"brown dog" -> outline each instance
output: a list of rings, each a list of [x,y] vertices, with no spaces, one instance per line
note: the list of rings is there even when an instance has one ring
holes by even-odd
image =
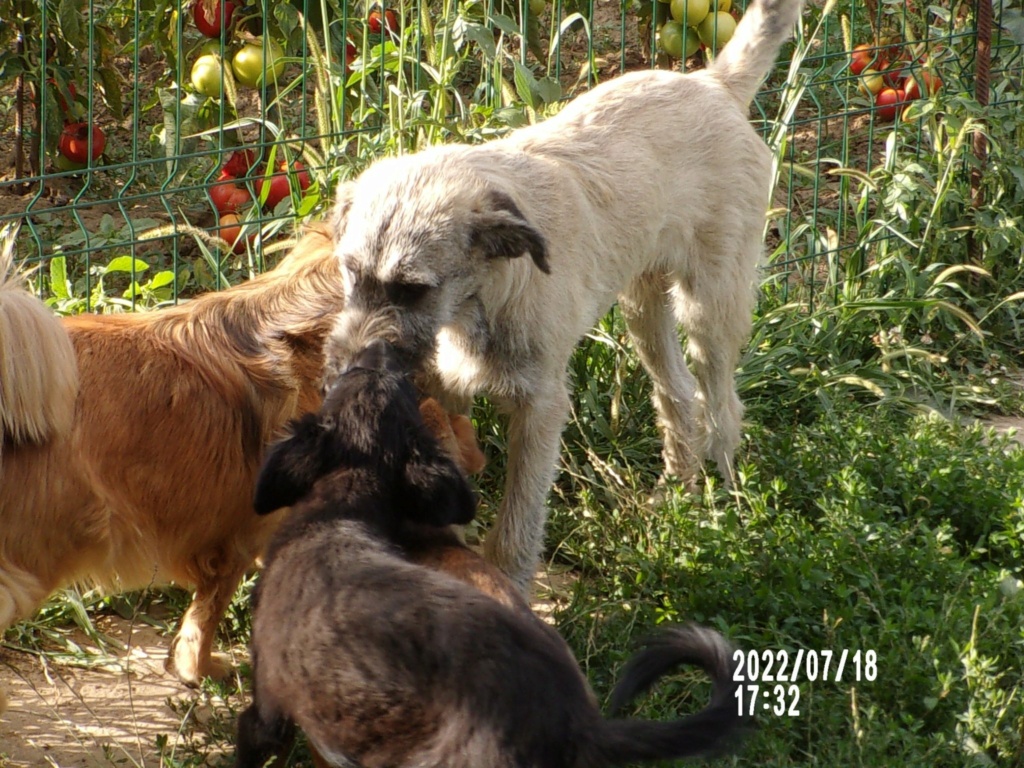
[[[522,594],[505,574],[463,543],[450,527],[418,526],[414,535],[405,537],[401,543],[405,556],[413,562],[441,571],[472,586],[509,607],[532,616],[532,610]],[[476,474],[485,467],[485,457],[478,445],[471,421],[466,416],[447,413],[436,399],[428,398],[420,403],[420,412],[426,426],[438,440],[441,448],[466,474]]]
[[[216,628],[244,572],[252,566],[282,516],[259,518],[252,512],[252,490],[266,446],[289,419],[319,407],[323,340],[341,300],[338,270],[329,230],[314,224],[278,268],[238,286],[158,312],[57,319],[45,305],[27,292],[12,268],[11,248],[0,256],[0,634],[18,620],[29,617],[54,590],[74,582],[95,583],[117,591],[171,581],[196,588],[194,598],[173,641],[168,664],[186,684],[226,672],[224,661],[211,655]]]

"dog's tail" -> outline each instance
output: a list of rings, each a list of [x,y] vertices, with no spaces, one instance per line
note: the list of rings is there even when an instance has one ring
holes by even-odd
[[[800,17],[804,0],[756,0],[747,9],[738,25],[733,37],[707,67],[708,71],[719,81],[745,106],[750,104],[762,82],[772,68],[781,47],[789,38]]]
[[[78,387],[78,373],[74,350],[66,332],[57,318],[47,306],[25,288],[25,275],[14,267],[14,230],[0,231],[0,439],[0,444],[39,443],[69,431],[72,424]]]
[[[605,720],[596,739],[593,762],[588,764],[616,766],[642,761],[673,759],[721,752],[734,745],[745,723],[734,698],[738,683],[733,681],[732,646],[716,631],[690,624],[670,629],[647,641],[646,647],[631,659],[612,695],[610,710],[612,716],[637,695],[645,691],[661,677],[680,665],[700,666],[712,679],[713,692],[710,704],[698,713],[679,720],[662,722],[621,719]]]

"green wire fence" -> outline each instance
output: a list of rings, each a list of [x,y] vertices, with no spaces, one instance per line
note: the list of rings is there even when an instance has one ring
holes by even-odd
[[[9,163],[0,183],[0,225],[19,223],[18,257],[41,262],[39,289],[61,311],[116,310],[153,306],[260,271],[307,217],[322,213],[336,184],[381,155],[408,152],[442,141],[481,142],[543,117],[567,97],[625,70],[650,67],[701,67],[746,4],[719,0],[623,0],[390,0],[386,6],[340,0],[294,0],[273,5],[264,0],[0,0],[0,128]],[[924,217],[904,215],[883,198],[879,177],[910,174],[905,183],[943,184],[944,172],[972,176],[972,196],[953,212],[934,204],[934,216],[965,217],[984,206],[987,125],[1017,108],[1020,96],[1024,18],[1013,2],[821,2],[809,0],[802,32],[758,97],[751,119],[778,153],[778,175],[766,236],[779,290],[838,288],[886,251],[889,242],[923,242]],[[914,174],[913,157],[946,164]]]

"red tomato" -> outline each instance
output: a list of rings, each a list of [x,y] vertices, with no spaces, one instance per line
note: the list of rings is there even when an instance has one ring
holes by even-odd
[[[399,31],[399,25],[397,16],[394,11],[389,9],[382,12],[378,7],[370,12],[368,19],[368,29],[373,34],[380,34],[383,26],[390,32],[395,33]]]
[[[101,156],[105,147],[105,133],[97,126],[90,126],[85,121],[66,124],[59,140],[58,149],[68,160],[77,163],[86,163],[90,161],[89,144],[90,133],[92,138],[92,149],[91,160],[96,160]]]
[[[909,62],[904,60],[894,61],[883,74],[886,85],[895,89],[904,88],[905,81],[909,72]]]
[[[233,177],[241,177],[247,175],[255,161],[255,154],[253,150],[249,149],[234,151],[222,167],[222,172]]]
[[[193,16],[196,27],[203,35],[213,38],[218,38],[222,37],[224,29],[230,25],[235,7],[233,0],[227,0],[223,5],[223,11],[221,0],[196,0],[193,4]]]
[[[263,197],[265,187],[267,190],[264,205],[265,210],[273,211],[279,203],[291,195],[291,184],[290,177],[293,177],[300,190],[304,190],[309,187],[310,183],[309,175],[301,162],[297,161],[293,164],[293,171],[289,172],[284,162],[279,163],[277,171],[269,177],[269,181],[265,178],[260,180],[257,184],[257,193]]]
[[[216,182],[209,187],[208,192],[209,197],[214,206],[220,214],[237,213],[243,206],[250,201],[250,195],[244,186],[236,183],[236,179],[225,171],[222,171]]]
[[[887,64],[875,48],[867,44],[856,45],[851,54],[851,61],[849,66],[850,72],[854,75],[860,75],[864,69],[870,68],[877,70],[884,70]]]
[[[308,171],[305,170],[305,166],[299,161],[295,161],[293,165],[293,169],[295,173],[300,190],[305,190],[309,187],[311,182]],[[284,169],[284,165],[282,163],[282,170]]]
[[[258,195],[262,198],[266,195],[263,205],[264,209],[273,211],[276,208],[277,204],[290,195],[290,185],[286,173],[275,173],[270,176],[269,180],[264,178],[259,181],[256,186]]]
[[[875,109],[879,119],[886,121],[893,121],[906,102],[906,94],[902,89],[884,88],[875,96]]]

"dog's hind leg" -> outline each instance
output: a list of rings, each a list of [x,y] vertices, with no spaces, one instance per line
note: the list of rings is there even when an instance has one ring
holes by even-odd
[[[692,490],[696,483],[701,457],[696,449],[693,408],[695,381],[686,364],[678,334],[676,318],[670,303],[669,284],[665,276],[648,274],[636,279],[620,297],[619,305],[639,359],[651,377],[653,384],[652,400],[657,413],[663,444],[665,476],[681,478]]]
[[[167,662],[168,671],[173,671],[186,685],[197,686],[204,677],[223,679],[230,670],[230,663],[225,655],[213,653],[213,646],[218,626],[250,562],[221,563],[213,572],[206,574],[198,580],[192,601],[182,619],[180,627],[172,643]]]
[[[485,556],[512,579],[524,594],[530,593],[528,588],[543,550],[545,525],[547,516],[546,499],[556,473],[561,433],[568,415],[569,403],[563,372],[559,371],[557,380],[544,383],[549,389],[533,394],[531,399],[516,404],[509,423],[509,454],[504,494],[494,528],[485,539]]]
[[[4,568],[0,567],[0,638],[17,621],[29,616],[43,603],[52,590],[43,585],[40,580],[23,570],[11,567]],[[2,687],[0,687],[0,715],[7,709],[7,699]]]
[[[295,738],[295,725],[289,720],[282,717],[267,717],[261,714],[256,702],[247,708],[239,717],[237,727],[236,754],[236,768],[262,768],[272,756],[279,758],[272,765],[283,765]]]
[[[742,244],[726,244],[736,246],[736,252],[743,254],[742,258],[703,254],[701,262],[722,266],[718,269],[704,269],[679,281],[674,290],[677,314],[687,334],[687,350],[696,380],[696,421],[703,455],[714,460],[727,485],[731,486],[734,479],[733,458],[740,443],[743,409],[736,390],[735,374],[742,350],[750,336],[753,307],[756,295],[754,287],[759,247],[743,253]]]

